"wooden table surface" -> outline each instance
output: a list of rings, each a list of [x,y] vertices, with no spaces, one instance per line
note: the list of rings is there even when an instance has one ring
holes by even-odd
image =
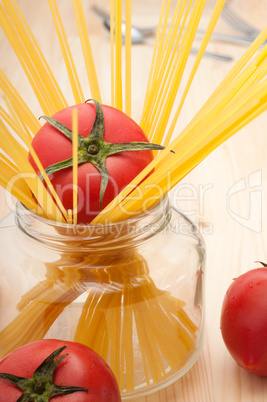
[[[205,239],[207,249],[205,342],[200,358],[191,370],[181,379],[167,388],[155,394],[137,399],[136,402],[224,402],[258,402],[267,401],[267,379],[250,375],[236,365],[225,348],[220,331],[220,313],[223,297],[233,278],[250,269],[256,267],[255,260],[267,261],[267,177],[266,160],[267,138],[266,134],[267,118],[265,113],[221,146],[185,178],[172,192],[174,205],[187,214],[199,227]],[[245,50],[245,47],[212,40],[208,50],[233,56],[233,62],[220,62],[204,58],[182,114],[182,126],[190,119],[216,87]],[[51,66],[70,103],[72,99],[55,34],[51,24],[47,1],[20,0],[19,3]],[[104,102],[109,103],[110,96],[109,59],[109,40],[108,35],[99,18],[89,9],[94,2],[108,10],[109,0],[84,0],[83,2],[103,98]],[[133,92],[133,116],[138,122],[153,49],[153,38],[149,38],[145,44],[133,46],[132,50]],[[0,36],[0,64],[38,118],[40,110],[13,52],[1,31]],[[267,17],[267,0],[232,0],[233,7],[245,18],[256,26],[263,28]],[[137,25],[156,25],[159,14],[161,0],[133,0],[133,23]],[[58,0],[76,62],[79,56],[78,37],[70,0]],[[5,191],[1,189],[1,217],[5,216],[13,207],[6,199]],[[236,34],[221,17],[215,30],[232,34]],[[208,0],[207,7],[212,7],[214,1]],[[82,78],[84,73],[81,67],[80,74]]]

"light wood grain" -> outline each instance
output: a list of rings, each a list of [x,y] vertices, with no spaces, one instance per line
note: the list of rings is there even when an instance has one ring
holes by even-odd
[[[254,261],[259,260],[267,261],[267,177],[266,160],[267,138],[266,134],[267,118],[265,114],[245,128],[215,151],[180,183],[172,192],[173,201],[176,206],[188,214],[191,219],[197,223],[205,239],[207,248],[206,299],[206,333],[204,347],[200,358],[191,370],[181,379],[167,388],[155,394],[135,400],[135,402],[258,402],[267,401],[267,379],[250,375],[236,365],[228,353],[223,343],[220,332],[220,310],[224,295],[233,278],[251,268],[255,267]],[[214,41],[210,43],[209,50],[232,55],[235,61],[228,63],[220,63],[204,58],[184,109],[181,121],[177,128],[177,133],[190,119],[244,51],[245,48]],[[21,0],[19,2],[68,100],[72,103],[72,97],[49,13],[46,1]],[[93,0],[83,0],[84,6],[104,103],[110,103],[109,48],[108,35],[101,22],[90,10]],[[133,91],[133,116],[137,121],[140,116],[144,94],[153,48],[153,39],[149,38],[146,44],[133,47],[132,51]],[[0,65],[27,101],[34,113],[39,116],[40,110],[11,49],[1,30],[0,35]],[[157,23],[160,7],[160,0],[133,0],[133,22],[137,25],[152,25]],[[232,1],[234,7],[256,26],[263,27],[266,21],[267,9],[267,0]],[[58,1],[64,19],[75,59],[78,60],[81,55],[78,43],[78,34],[75,26],[71,0]],[[0,216],[4,216],[12,209],[5,193],[1,188],[0,193]],[[89,92],[82,63],[77,63],[85,93]],[[217,30],[232,34],[235,32],[220,18]],[[108,9],[109,1],[94,0],[100,5]],[[238,182],[241,186],[241,190],[235,192]],[[213,2],[209,0],[207,6],[212,7]]]

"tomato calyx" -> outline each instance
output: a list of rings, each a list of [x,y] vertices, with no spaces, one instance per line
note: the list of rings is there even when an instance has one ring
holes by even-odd
[[[57,367],[67,355],[66,354],[58,358],[59,354],[68,346],[63,346],[52,353],[43,361],[35,371],[32,378],[22,377],[6,373],[0,373],[0,378],[11,382],[24,392],[16,402],[28,402],[32,401],[39,402],[47,402],[54,396],[70,394],[79,391],[89,392],[86,388],[73,386],[60,386],[53,383],[54,374]]]
[[[85,102],[93,101],[96,108],[96,117],[91,131],[87,137],[84,137],[78,134],[78,165],[83,163],[90,162],[97,168],[101,175],[100,196],[100,209],[102,209],[103,198],[108,184],[108,172],[106,166],[106,157],[127,151],[138,151],[161,150],[165,148],[161,145],[145,142],[113,143],[105,142],[103,138],[104,136],[104,120],[103,111],[100,103],[93,99],[91,99]],[[73,134],[71,130],[63,124],[51,117],[41,116],[47,122],[63,134],[71,141],[73,140]],[[48,166],[45,170],[48,176],[60,170],[68,168],[73,166],[73,159],[71,156],[70,158]],[[42,176],[39,177],[43,180]]]

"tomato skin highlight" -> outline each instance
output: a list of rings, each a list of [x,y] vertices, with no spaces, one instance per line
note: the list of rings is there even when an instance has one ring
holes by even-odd
[[[106,402],[121,402],[121,396],[115,376],[107,364],[101,357],[88,347],[79,343],[52,339],[45,339],[28,344],[12,352],[0,361],[0,372],[5,372],[24,377],[32,377],[35,370],[54,350],[62,346],[67,345],[67,347],[62,354],[68,354],[55,370],[54,383],[58,385],[79,386],[86,388],[89,392],[80,391],[67,395],[60,395],[52,398],[52,402]],[[15,402],[21,396],[22,391],[12,384],[5,380],[0,378],[0,402]]]
[[[235,279],[228,289],[224,298],[221,314],[221,331],[224,342],[228,350],[238,365],[250,372],[260,376],[267,376],[267,268],[264,267],[251,270]]]
[[[153,160],[153,151],[124,151],[124,152],[108,156],[106,162],[109,179],[108,185],[103,200],[102,208],[108,205],[119,193],[129,183]],[[100,190],[101,176],[99,170],[89,162],[78,165],[78,223],[89,223],[100,211]],[[72,142],[56,129],[46,122],[33,139],[32,145],[38,156],[44,168],[61,161],[72,157]],[[110,106],[102,105],[104,120],[104,141],[112,143],[139,142],[149,142],[143,131],[136,122],[122,112]],[[81,136],[88,137],[92,129],[96,114],[95,105],[90,103],[86,103],[78,105],[71,106],[56,113],[53,118],[72,129],[72,108],[78,109],[78,132]],[[73,179],[72,168],[67,168],[52,174],[49,177],[66,210],[72,209],[72,185]],[[38,174],[40,173],[30,154],[28,159]]]

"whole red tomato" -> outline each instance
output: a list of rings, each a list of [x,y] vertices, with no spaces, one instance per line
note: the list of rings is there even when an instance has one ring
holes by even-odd
[[[228,289],[223,302],[221,314],[221,331],[226,347],[238,365],[250,372],[262,376],[267,376],[267,268],[265,267],[251,270],[235,279]]]
[[[32,145],[47,173],[66,210],[72,209],[73,196],[72,151],[72,132],[62,133],[56,126],[55,121],[63,124],[67,129],[72,130],[72,113],[74,106],[78,112],[79,155],[78,176],[78,223],[88,223],[129,183],[152,161],[153,157],[152,149],[162,149],[163,147],[149,143],[143,131],[134,121],[121,111],[109,106],[101,105],[95,101],[93,103],[85,103],[69,107],[56,113],[53,117],[54,121],[44,116],[47,121],[33,139]],[[63,161],[67,161],[60,171],[55,164]],[[37,172],[40,173],[30,154],[29,160]]]
[[[55,351],[67,345],[63,352],[59,352],[59,358],[66,355],[61,361],[56,359],[57,365],[55,369],[50,361],[48,362],[52,375],[52,383],[60,387],[58,395],[52,397],[53,402],[106,402],[121,402],[121,397],[117,382],[113,373],[105,361],[96,353],[86,346],[79,343],[57,340],[41,340],[26,345],[12,352],[3,359],[0,363],[0,373],[6,373],[21,377],[32,378],[36,369],[40,366],[43,361]],[[0,378],[0,402],[15,402],[20,398],[23,392],[15,385],[4,379]],[[40,401],[44,402],[50,400],[46,398],[42,399],[36,397],[43,398],[44,393],[43,384],[39,379],[34,384],[36,395],[35,399],[31,399],[29,392],[26,399],[25,391],[23,401]],[[81,387],[85,390],[81,390],[68,394],[60,394],[62,387]],[[42,373],[47,372],[48,369],[41,368]]]

